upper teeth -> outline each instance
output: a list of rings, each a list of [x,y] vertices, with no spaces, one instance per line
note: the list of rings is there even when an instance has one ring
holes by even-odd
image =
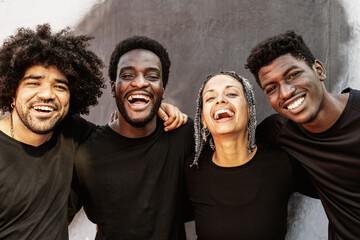
[[[144,95],[132,95],[128,97],[128,100],[131,101],[135,98],[136,99],[143,99],[147,101],[151,100],[150,99],[148,96]]]
[[[37,106],[33,108],[36,110],[47,111],[53,111],[53,108],[45,106]]]
[[[214,115],[214,119],[216,120],[219,119],[219,115],[223,113],[227,113],[231,118],[234,114],[235,113],[228,109],[219,109],[221,110],[217,110]]]
[[[296,100],[296,101],[286,107],[290,110],[291,110],[297,107],[301,104],[303,103],[304,99],[304,97],[302,97]]]

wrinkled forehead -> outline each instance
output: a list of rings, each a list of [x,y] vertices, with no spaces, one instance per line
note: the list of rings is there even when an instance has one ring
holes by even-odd
[[[121,68],[128,67],[132,67],[136,69],[149,68],[156,68],[160,70],[161,72],[162,67],[160,59],[156,54],[148,50],[142,49],[135,49],[128,52],[127,52],[120,57],[118,65],[118,72]]]

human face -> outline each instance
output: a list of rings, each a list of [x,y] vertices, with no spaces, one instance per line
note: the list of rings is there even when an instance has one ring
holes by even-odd
[[[150,51],[142,49],[135,49],[126,53],[120,57],[118,66],[116,83],[112,83],[112,88],[120,114],[125,121],[134,127],[140,128],[144,126],[154,119],[157,113],[163,97],[164,90],[162,82],[162,68],[160,60],[157,55]]]
[[[313,122],[318,116],[323,104],[325,88],[323,82],[326,78],[325,71],[320,61],[316,60],[312,68],[309,67],[304,60],[295,59],[290,53],[277,58],[267,66],[262,67],[258,73],[260,84],[272,108],[285,117],[299,124],[305,124]]]
[[[249,110],[247,101],[244,92],[242,84],[239,81],[232,77],[227,75],[216,75],[209,80],[204,87],[202,99],[203,103],[203,109],[202,118],[204,127],[209,129],[213,137],[224,134],[232,134],[238,132],[246,133],[249,117]]]
[[[57,67],[53,66],[46,68],[40,65],[36,65],[27,69],[23,77],[18,86],[14,100],[15,104],[14,111],[17,115],[13,116],[14,120],[19,119],[19,123],[24,125],[28,129],[33,132],[39,134],[46,134],[52,131],[55,127],[67,114],[69,110],[70,92],[68,85],[68,81],[66,77]]]

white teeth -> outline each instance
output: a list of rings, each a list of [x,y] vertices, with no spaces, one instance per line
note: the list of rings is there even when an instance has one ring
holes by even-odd
[[[290,110],[291,110],[297,107],[301,104],[302,104],[305,98],[303,97],[300,98],[296,100],[296,101],[286,107]]]
[[[55,110],[53,108],[45,106],[38,106],[34,107],[35,110],[46,111],[50,111],[48,112]]]
[[[223,113],[227,113],[230,117],[234,116],[234,112],[233,112],[228,109],[219,109],[221,110],[217,110],[214,115],[214,119],[217,120],[219,119],[219,115]]]
[[[144,95],[131,95],[128,97],[128,101],[132,101],[134,98],[137,99],[144,99],[145,101],[149,101],[150,99],[148,96]]]

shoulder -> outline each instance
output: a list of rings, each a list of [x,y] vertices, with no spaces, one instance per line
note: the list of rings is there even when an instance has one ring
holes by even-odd
[[[189,118],[188,119],[187,123],[172,131],[169,131],[168,133],[173,135],[180,136],[180,135],[187,136],[193,136],[194,128],[194,123],[193,119]]]
[[[349,98],[348,103],[351,104],[352,108],[354,108],[360,111],[360,91],[355,89],[349,88],[347,88],[342,91],[342,94],[347,93],[349,93]]]
[[[95,130],[97,126],[94,124],[77,115],[72,115],[74,116],[70,116],[66,117],[59,127],[61,132],[67,137],[73,137],[76,141],[80,142],[84,141],[87,137],[91,135],[91,133]]]
[[[271,142],[275,143],[277,140],[278,135],[282,127],[286,122],[286,119],[282,116],[278,114],[275,114],[271,115],[265,119],[259,124],[258,125],[256,131],[256,142]]]

